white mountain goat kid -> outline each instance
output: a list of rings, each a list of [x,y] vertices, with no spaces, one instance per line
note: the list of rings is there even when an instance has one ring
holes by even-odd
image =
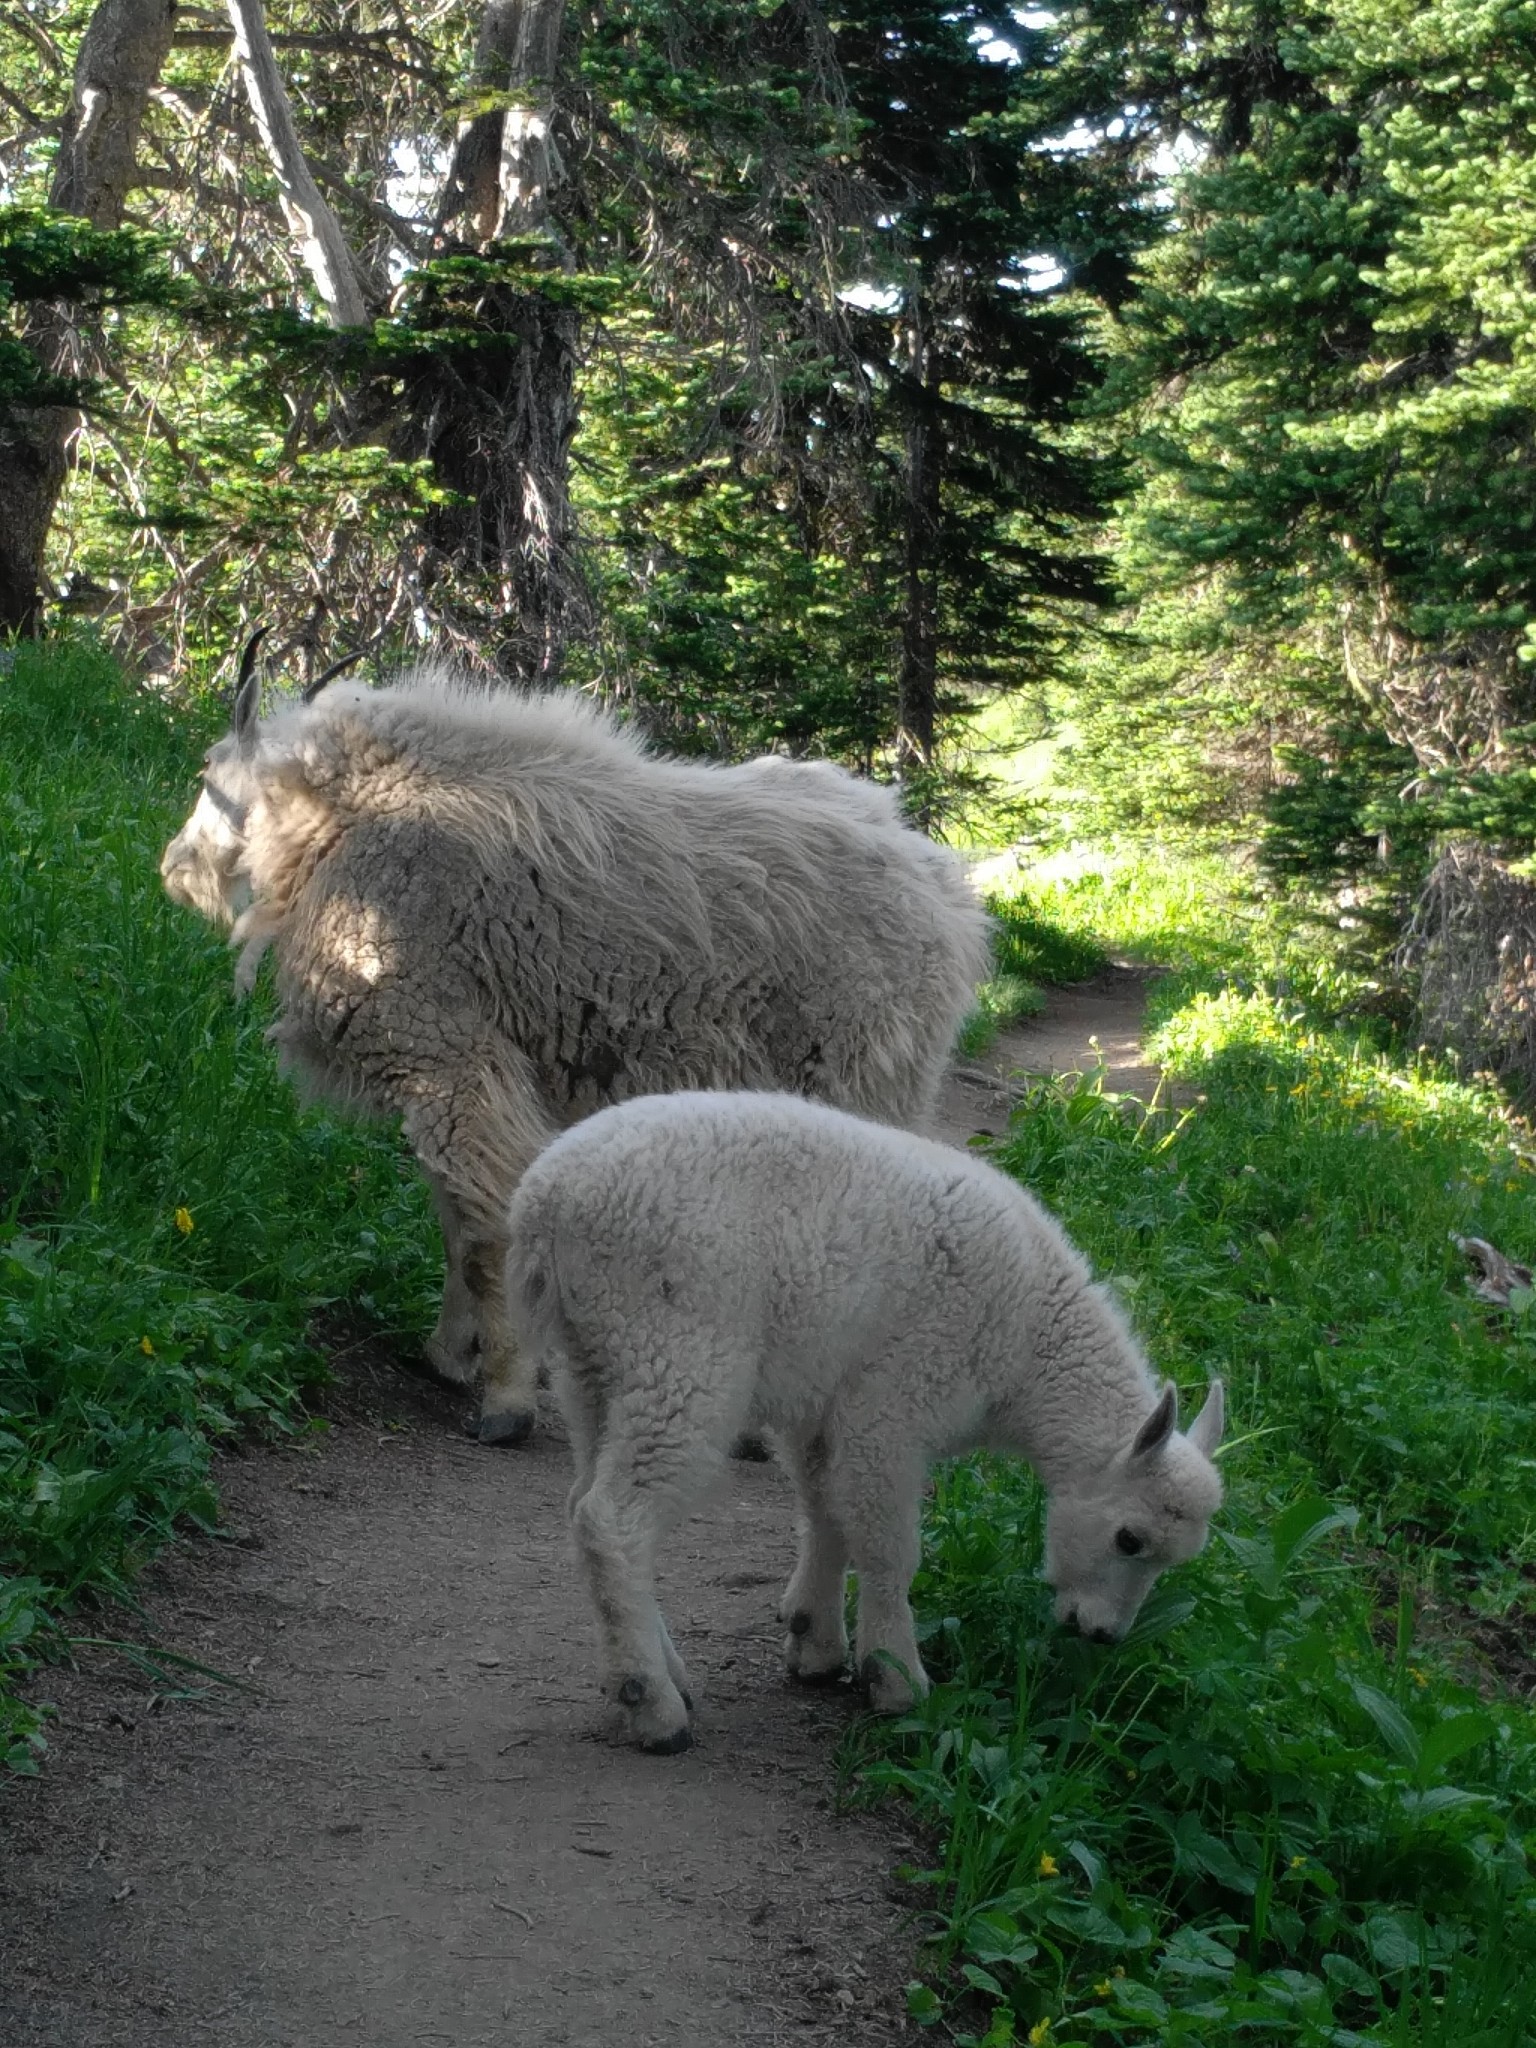
[[[273,1034],[287,1065],[315,1096],[398,1117],[432,1186],[449,1256],[442,1313],[427,1355],[441,1377],[466,1388],[482,1375],[481,1439],[517,1443],[534,1426],[534,1369],[513,1350],[503,1302],[506,1205],[526,1165],[562,1127],[627,1096],[685,1087],[787,1088],[899,1124],[924,1121],[987,956],[986,923],[954,857],[902,824],[893,794],[824,765],[752,763],[732,768],[658,758],[579,696],[480,690],[432,670],[375,691],[347,681],[258,723],[254,644],[247,650],[232,733],[208,753],[199,803],[161,861],[168,893],[234,931],[238,987],[249,987],[265,949],[275,950],[281,1015]]]
[[[767,1429],[779,1440],[800,1497],[799,1557],[781,1605],[789,1673],[808,1682],[836,1677],[845,1666],[844,1581],[850,1563],[859,1575],[857,1669],[878,1710],[897,1711],[925,1686],[907,1593],[919,1554],[923,1478],[934,1460],[982,1447],[1022,1453],[1048,1491],[1045,1568],[1060,1619],[1100,1642],[1123,1637],[1159,1572],[1200,1552],[1223,1488],[1211,1459],[1223,1432],[1221,1382],[1182,1436],[1172,1383],[1159,1390],[1127,1325],[1055,1222],[1025,1190],[975,1156],[780,1094],[679,1093],[610,1108],[556,1140],[525,1174],[510,1211],[509,1303],[522,1343],[552,1370],[578,1464],[569,1506],[579,1555],[598,1616],[603,1682],[643,1747],[673,1753],[691,1743],[686,1675],[657,1608],[653,1569],[661,1539],[695,1507],[739,1431]]]

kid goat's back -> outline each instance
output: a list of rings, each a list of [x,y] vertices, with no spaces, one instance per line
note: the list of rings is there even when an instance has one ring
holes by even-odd
[[[686,1676],[657,1608],[652,1572],[660,1539],[693,1508],[743,1429],[776,1435],[800,1496],[800,1554],[781,1606],[790,1674],[807,1681],[835,1678],[845,1666],[844,1581],[850,1564],[859,1574],[858,1670],[878,1709],[897,1710],[925,1686],[906,1592],[919,1558],[922,1480],[935,1459],[985,1446],[1023,1454],[1047,1485],[1046,1568],[1061,1619],[1102,1641],[1121,1637],[1160,1571],[1197,1553],[1222,1492],[1211,1458],[1223,1429],[1219,1381],[1186,1436],[1178,1433],[1175,1389],[1157,1386],[1127,1325],[1054,1221],[1024,1190],[974,1156],[786,1095],[695,1093],[643,1098],[600,1113],[556,1140],[529,1169],[511,1204],[508,1297],[521,1342],[550,1369],[570,1426],[578,1471],[569,1502],[577,1546],[599,1620],[604,1682],[646,1747],[676,1751],[690,1743]]]

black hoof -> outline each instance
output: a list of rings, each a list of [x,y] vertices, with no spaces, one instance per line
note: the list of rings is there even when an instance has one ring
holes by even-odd
[[[735,1460],[751,1462],[771,1462],[771,1452],[763,1438],[743,1434],[733,1445],[731,1455]]]
[[[487,1445],[513,1447],[524,1443],[534,1434],[535,1414],[530,1410],[516,1410],[500,1413],[481,1415],[476,1433],[480,1442]]]
[[[658,1755],[672,1755],[684,1753],[693,1745],[693,1737],[691,1732],[685,1725],[669,1736],[646,1742],[643,1746],[648,1753]]]
[[[787,1673],[793,1683],[808,1689],[830,1689],[841,1684],[844,1677],[844,1668],[839,1667],[831,1669],[810,1672],[792,1671]]]
[[[694,1709],[694,1702],[691,1694],[687,1691],[683,1690],[680,1695],[686,1711],[691,1714]]]
[[[788,1620],[788,1628],[791,1635],[797,1638],[808,1634],[812,1627],[812,1616],[808,1611],[800,1610],[793,1613]]]

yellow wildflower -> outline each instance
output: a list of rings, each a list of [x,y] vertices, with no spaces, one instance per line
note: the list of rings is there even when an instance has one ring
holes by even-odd
[[[1115,1966],[1112,1975],[1117,1979],[1123,1979],[1126,1974],[1125,1966]]]
[[[1290,1859],[1289,1869],[1296,1870],[1305,1866],[1307,1859],[1304,1855],[1298,1854]]]
[[[184,1236],[190,1235],[194,1229],[194,1222],[190,1211],[184,1206],[179,1206],[175,1211],[173,1220],[177,1231]]]
[[[1096,1984],[1094,1988],[1097,1996],[1101,1998],[1106,1998],[1110,1995],[1111,1987],[1111,1980],[1105,1979]]]
[[[1041,2048],[1048,2040],[1052,2023],[1050,2018],[1046,2017],[1037,2022],[1030,2030],[1027,2038],[1031,2048]]]
[[[1427,1673],[1419,1667],[1409,1667],[1410,1675],[1417,1686],[1421,1688],[1427,1688],[1429,1681]]]
[[[146,1335],[141,1337],[139,1347],[143,1355],[152,1358],[155,1354],[155,1348],[150,1338]]]
[[[1038,1876],[1042,1878],[1052,1877],[1058,1874],[1058,1864],[1052,1855],[1047,1852],[1041,1854],[1037,1869]]]

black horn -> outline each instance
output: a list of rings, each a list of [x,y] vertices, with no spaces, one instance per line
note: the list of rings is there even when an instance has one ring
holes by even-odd
[[[256,718],[261,686],[261,680],[257,668],[257,656],[260,645],[270,629],[263,625],[250,637],[242,653],[234,700],[233,721],[234,734],[241,752],[248,752],[254,747]]]
[[[378,645],[383,638],[386,628],[327,668],[321,675],[305,686],[301,694],[301,701],[306,704],[312,703],[319,694],[331,681],[361,660]]]

